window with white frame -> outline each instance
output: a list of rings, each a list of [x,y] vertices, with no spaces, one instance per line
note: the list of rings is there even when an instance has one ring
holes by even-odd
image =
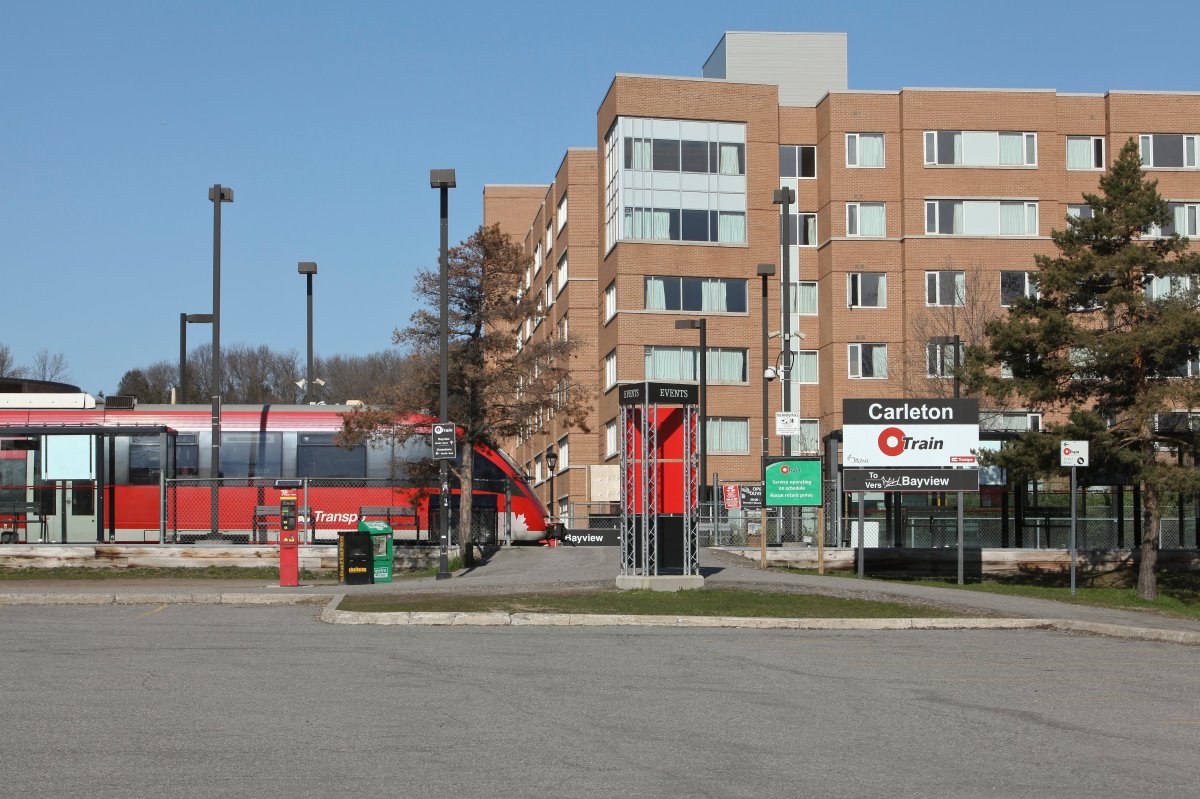
[[[883,272],[852,272],[847,274],[847,306],[851,308],[883,308],[887,307],[886,296],[887,275]]]
[[[568,282],[568,256],[566,251],[564,251],[557,262],[558,277],[557,282],[557,291],[561,292]]]
[[[611,389],[617,384],[617,353],[615,349],[605,356],[605,392]]]
[[[560,199],[557,205],[557,229],[560,233],[567,222],[567,215],[568,205],[567,196],[565,193]]]
[[[816,350],[801,350],[795,353],[794,380],[797,384],[818,384],[818,354]]]
[[[1094,218],[1094,211],[1090,205],[1086,204],[1067,204],[1067,218],[1090,219]]]
[[[872,202],[854,202],[846,204],[846,235],[852,237],[858,236],[865,237],[882,237],[886,235],[885,211],[885,204]]]
[[[568,437],[564,436],[558,440],[558,449],[559,457],[557,467],[558,472],[566,471],[569,467],[569,446]]]
[[[1037,137],[1035,132],[938,130],[924,132],[924,162],[926,166],[944,165],[949,166],[1010,166],[1033,167],[1037,164]]]
[[[547,277],[544,287],[544,295],[546,299],[546,304],[547,308],[553,306],[555,299],[556,293],[554,289],[554,276],[551,272]]]
[[[605,423],[605,457],[609,458],[618,454],[618,429],[616,420],[612,420]]]
[[[699,347],[646,346],[644,350],[645,356],[645,380],[695,381],[699,379]],[[710,384],[747,382],[747,350],[742,348],[707,347],[706,381]]]
[[[1142,134],[1138,138],[1142,167],[1161,168],[1193,169],[1197,168],[1197,135],[1164,133]]]
[[[880,133],[846,133],[846,167],[885,167],[884,134]]]
[[[568,316],[564,313],[562,317],[558,320],[557,329],[558,338],[562,341],[567,341],[569,333],[568,326]]]
[[[930,378],[950,378],[954,376],[956,368],[965,364],[965,345],[961,341],[957,348],[952,344],[942,344],[931,340],[927,343],[926,376]]]
[[[817,215],[813,213],[800,212],[790,214],[789,242],[794,246],[811,247],[817,246]]]
[[[647,276],[644,281],[645,293],[645,309],[653,310],[745,313],[747,309],[747,281],[743,279],[663,276]]]
[[[1152,237],[1170,237],[1176,234],[1187,237],[1196,237],[1198,233],[1197,227],[1200,210],[1200,204],[1169,201],[1168,206],[1171,217],[1171,222],[1161,229],[1156,226],[1152,226],[1146,235]]]
[[[855,343],[848,345],[848,374],[851,379],[887,379],[887,345],[883,343]]]
[[[1148,278],[1143,286],[1147,300],[1156,301],[1171,299],[1183,299],[1190,296],[1193,283],[1191,276],[1185,275],[1172,275],[1168,276],[1153,276]]]
[[[963,307],[965,299],[965,272],[952,270],[925,271],[926,291],[926,306]]]
[[[1038,298],[1038,293],[1035,278],[1036,273],[1024,271],[1010,271],[1006,270],[1000,272],[1000,306],[1009,307],[1018,299],[1023,297],[1033,299]]]
[[[606,137],[607,178],[606,217],[609,227],[605,237],[610,249],[619,240],[746,243],[746,125],[739,123],[619,117]]]
[[[1038,202],[1027,200],[983,200],[929,199],[925,201],[926,217],[926,233],[937,235],[989,236],[1038,236]]]
[[[534,266],[533,270],[534,274],[538,273],[541,270],[543,257],[541,241],[535,246],[534,257]]]
[[[799,455],[818,454],[820,450],[819,423],[818,419],[800,419],[799,424],[799,433],[791,437],[791,449],[793,453]]]
[[[720,453],[727,453],[739,454],[748,452],[749,441],[748,418],[728,417],[707,417],[706,424],[705,448],[709,454]]]
[[[535,484],[543,482],[542,455],[537,455],[534,459],[534,471],[533,476]]]
[[[1200,377],[1200,355],[1193,355],[1166,373],[1168,377],[1185,378],[1195,378]]]
[[[801,281],[792,285],[790,309],[793,314],[809,316],[818,314],[818,305],[817,282],[813,281]]]
[[[617,314],[617,294],[615,280],[605,288],[605,322],[610,320]]]
[[[1071,170],[1103,170],[1105,166],[1105,140],[1103,136],[1066,136],[1066,169]]]
[[[812,179],[816,178],[816,147],[812,145],[781,145],[779,149],[780,169],[780,178]]]
[[[553,235],[553,224],[552,220],[547,222],[545,233],[545,248],[548,256],[553,247],[554,236]]]
[[[1037,431],[1041,430],[1042,413],[1022,411],[993,411],[981,410],[979,424],[981,430],[1018,432]]]

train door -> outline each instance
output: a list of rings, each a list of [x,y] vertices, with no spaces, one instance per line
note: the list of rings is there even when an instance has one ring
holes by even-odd
[[[46,519],[47,541],[66,543],[94,543],[97,539],[96,437],[91,435],[48,435],[42,437],[40,467],[35,490]]]

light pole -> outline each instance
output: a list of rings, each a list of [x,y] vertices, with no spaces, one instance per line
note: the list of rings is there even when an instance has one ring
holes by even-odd
[[[216,184],[209,189],[208,196],[214,207],[213,240],[212,383],[211,454],[210,476],[213,480],[211,492],[211,535],[215,538],[219,535],[218,514],[218,482],[220,475],[221,387],[220,321],[221,219],[221,205],[234,202],[234,193],[232,188]]]
[[[555,528],[557,528],[557,506],[555,494],[555,475],[558,462],[558,455],[552,444],[546,449],[545,460],[549,476],[549,501],[547,505],[551,512],[551,516],[554,520],[555,524]],[[553,533],[549,533],[548,537],[553,539]]]
[[[767,351],[768,345],[768,279],[776,274],[776,266],[772,263],[760,263],[757,268],[757,273],[761,278],[761,307],[762,325],[761,336],[762,358],[762,389],[761,393],[762,413],[761,448],[760,474],[763,484],[763,505],[761,511],[760,550],[760,568],[766,569],[766,543],[767,514],[765,476],[766,459],[769,454],[768,417],[769,411],[768,392],[770,380],[770,362]]]
[[[298,273],[305,275],[307,284],[307,359],[304,403],[310,405],[313,399],[313,277],[317,272],[317,264],[313,262],[298,262]]]
[[[791,288],[790,266],[791,226],[791,205],[795,200],[795,191],[787,187],[781,187],[773,192],[773,203],[782,206],[781,213],[780,235],[782,247],[782,287],[781,291],[782,303],[782,330],[781,343],[784,354],[781,383],[783,393],[782,410],[786,413],[791,410],[791,370],[793,359],[791,348],[791,306],[790,302]],[[791,437],[786,435],[783,439],[783,455],[791,456]]]
[[[449,312],[448,265],[448,189],[456,187],[456,178],[454,169],[432,169],[430,173],[430,186],[440,192],[440,415],[439,422],[448,423],[448,316]],[[448,567],[449,517],[449,501],[450,497],[448,467],[448,460],[444,458],[439,461],[441,508],[439,515],[440,543],[439,565],[437,579],[446,579],[451,576]],[[468,521],[472,511],[467,507]]]
[[[675,321],[675,329],[699,329],[699,408],[700,422],[698,434],[700,481],[701,489],[700,502],[702,506],[708,499],[707,446],[706,436],[707,416],[706,394],[707,390],[707,358],[706,319],[684,319]]]
[[[186,404],[187,400],[186,355],[186,324],[191,323],[213,323],[213,314],[192,314],[180,313],[180,350],[179,373],[179,389],[176,400],[180,404]]]

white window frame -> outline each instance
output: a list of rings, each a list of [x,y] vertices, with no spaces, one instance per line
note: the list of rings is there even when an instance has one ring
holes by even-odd
[[[722,416],[709,416],[705,421],[705,449],[708,454],[748,454],[750,442],[749,421],[748,417]],[[721,424],[727,421],[741,423],[747,433],[744,445],[736,449],[717,449],[712,445],[714,440],[719,440],[720,436],[713,436],[708,426],[714,423]]]
[[[617,385],[617,351],[614,349],[605,356],[605,385],[604,389],[606,393]]]
[[[937,130],[925,130],[923,137],[923,163],[924,167],[949,168],[986,168],[1027,169],[1038,168],[1037,150],[1037,133],[1033,131],[1016,131],[1012,130],[992,131],[974,131],[950,129],[941,129]],[[968,133],[977,134],[993,134],[996,138],[996,159],[995,164],[989,161],[980,163],[959,162],[943,163],[938,161],[938,133],[956,133],[960,135]],[[1021,146],[1022,162],[1017,164],[1000,163],[999,140],[1000,134],[1013,134],[1021,136]]]
[[[556,220],[557,230],[560,234],[567,221],[567,213],[568,209],[567,196],[565,193],[560,199],[557,205],[557,211]]]
[[[569,453],[568,444],[569,446],[568,436],[564,436],[558,440],[558,450],[559,456],[557,466],[557,473],[561,473],[565,471],[569,468]]]
[[[1006,302],[1003,291],[1003,285],[1004,275],[1009,274],[1022,274],[1024,278],[1023,296],[1032,299],[1037,299],[1039,295],[1038,290],[1031,277],[1037,273],[1026,270],[1001,270],[1000,275],[1000,297],[999,299],[1001,307],[1012,307],[1012,302]]]
[[[545,237],[545,249],[548,257],[553,247],[554,239],[554,235],[553,220],[547,221]]]
[[[605,323],[611,321],[617,313],[617,292],[616,281],[614,280],[605,288]]]
[[[557,263],[557,279],[556,294],[561,292],[567,284],[569,278],[568,273],[568,251],[564,250]]]
[[[1162,133],[1152,133],[1148,134],[1138,134],[1139,150],[1143,169],[1186,170],[1192,170],[1200,168],[1200,135],[1194,134]],[[1182,167],[1176,167],[1158,166],[1153,163],[1154,157],[1154,137],[1161,135],[1182,135],[1184,154]],[[1190,143],[1192,160],[1188,164],[1188,149]]]
[[[887,380],[887,344],[882,342],[863,342],[847,344],[848,362],[848,377],[852,379],[873,380]],[[865,347],[882,347],[884,351],[884,376],[875,375],[868,377],[862,376],[862,359]]]
[[[887,233],[886,220],[886,202],[848,202],[846,206],[846,236],[857,238],[885,238]],[[863,206],[878,207],[882,210],[883,218],[883,232],[879,234],[865,234],[861,232],[861,210]],[[850,223],[853,218],[853,225]]]
[[[796,175],[788,177],[780,176],[784,180],[813,180],[817,179],[817,171],[816,145],[780,145],[781,149],[785,147],[790,148],[793,152],[796,162]],[[806,177],[798,174],[801,170],[800,165],[801,161],[800,156],[801,149],[811,149],[813,152],[813,167],[814,175]]]
[[[790,307],[792,313],[797,316],[815,316],[819,315],[819,294],[817,281],[796,281],[792,286],[792,293]],[[802,287],[810,288],[812,293],[813,303],[813,309],[810,313],[797,310],[801,307],[799,301]]]
[[[848,308],[869,309],[887,309],[887,272],[883,271],[876,272],[872,271],[857,271],[847,273],[846,300]],[[875,274],[880,275],[880,295],[881,305],[862,305],[861,274]],[[860,302],[856,304],[852,302],[854,295],[854,284],[857,280],[858,295]]]
[[[535,247],[534,256],[534,263],[533,274],[538,274],[542,267],[543,256],[542,247],[542,243],[539,241]]]
[[[796,352],[796,364],[791,371],[794,376],[794,382],[799,385],[819,385],[819,354],[817,350],[800,350]],[[813,363],[812,373],[816,376],[814,380],[801,380],[800,376],[803,372],[799,367],[799,361],[802,359],[811,359]]]
[[[618,438],[618,424],[616,418],[605,423],[605,460],[619,455]]]
[[[965,283],[965,272],[961,270],[925,270],[925,307],[963,307],[965,303],[966,288]],[[941,276],[947,273],[955,275],[955,283],[956,289],[961,289],[956,298],[957,302],[945,302],[942,296],[942,281]],[[933,278],[932,292],[935,296],[931,302],[931,289],[930,278]]]
[[[926,347],[926,378],[931,379],[950,379],[954,377],[952,361],[948,363],[947,358],[953,359],[954,344],[943,344],[927,342]],[[965,342],[960,341],[958,345],[958,363],[960,369],[965,365]],[[937,363],[937,373],[930,369],[932,363]]]
[[[845,134],[845,156],[847,168],[886,168],[886,135],[881,132],[857,132]],[[859,164],[860,140],[863,136],[879,137],[881,146],[881,164],[863,165]],[[854,161],[850,161],[852,148],[854,153]],[[853,147],[850,146],[853,141]]]
[[[1027,200],[999,198],[962,199],[961,198],[925,198],[925,235],[939,236],[970,237],[1034,238],[1040,235],[1040,202],[1036,200]],[[940,230],[940,209],[938,205],[943,202],[962,203],[986,203],[995,204],[997,216],[997,233],[963,233],[945,232]],[[1022,217],[1025,222],[1025,232],[1017,234],[1000,232],[999,217],[1001,206],[1006,203],[1022,203],[1024,207]],[[1029,231],[1029,220],[1032,211],[1034,232]],[[933,230],[930,225],[930,210],[933,206]]]
[[[1064,158],[1064,162],[1068,171],[1102,171],[1106,168],[1107,150],[1105,136],[1075,136],[1069,135],[1065,137],[1066,154]],[[1069,163],[1069,152],[1071,140],[1088,139],[1091,166],[1085,167],[1072,167]],[[1100,165],[1096,165],[1096,142],[1100,142]]]
[[[1069,218],[1094,218],[1094,212],[1090,205],[1081,203],[1069,203],[1067,206],[1066,216]],[[1082,211],[1087,208],[1088,213],[1085,215]]]

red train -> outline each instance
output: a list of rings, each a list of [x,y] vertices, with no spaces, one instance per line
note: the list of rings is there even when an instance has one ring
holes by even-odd
[[[337,529],[350,529],[365,514],[397,513],[398,536],[431,541],[430,528],[437,525],[440,497],[435,482],[412,472],[412,466],[430,456],[428,440],[420,435],[403,446],[373,444],[346,450],[332,443],[350,406],[226,405],[221,414],[220,474],[215,481],[211,464],[211,408],[193,405],[146,405],[117,409],[84,394],[0,394],[0,532],[5,540],[75,543],[114,542],[186,542],[216,535],[225,540],[274,540],[279,520],[270,511],[279,505],[279,482],[298,491],[306,540],[335,540]],[[545,537],[547,514],[517,466],[498,448],[476,447],[473,516],[475,536],[535,540]],[[456,513],[460,492],[454,484],[451,507]]]

